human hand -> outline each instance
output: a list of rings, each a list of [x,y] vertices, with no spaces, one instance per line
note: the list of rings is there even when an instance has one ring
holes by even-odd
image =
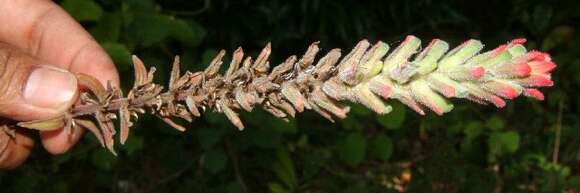
[[[76,102],[78,95],[77,81],[73,73],[83,73],[94,76],[104,84],[109,80],[117,87],[119,80],[115,67],[110,58],[92,37],[70,16],[54,2],[45,0],[0,0],[0,55],[0,118],[21,121],[49,118],[63,112]],[[35,133],[17,129],[15,137],[9,141],[5,149],[0,149],[0,169],[7,169],[14,168],[22,164],[30,154],[34,141],[30,135]],[[83,131],[73,128],[72,138],[62,129],[52,131],[40,132],[41,143],[47,151],[53,154],[63,153],[70,149],[78,140],[81,136]]]

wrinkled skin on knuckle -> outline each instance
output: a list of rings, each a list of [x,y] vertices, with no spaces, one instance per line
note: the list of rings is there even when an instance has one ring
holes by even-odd
[[[18,49],[10,45],[4,43],[0,43],[0,116],[6,115],[7,111],[12,111],[15,109],[9,109],[5,106],[12,104],[21,102],[21,96],[23,88],[33,67],[34,59],[24,53]]]

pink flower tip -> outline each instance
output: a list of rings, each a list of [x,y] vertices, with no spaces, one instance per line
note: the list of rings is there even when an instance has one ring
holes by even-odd
[[[518,96],[519,94],[516,89],[512,88],[514,87],[507,86],[505,87],[501,90],[499,91],[502,93],[503,97],[507,98],[508,99],[512,99]]]
[[[438,104],[434,103],[431,102],[431,103],[426,104],[426,106],[430,108],[433,112],[439,116],[441,116],[445,113],[442,107],[441,108]]]
[[[529,64],[533,72],[543,74],[547,74],[553,70],[556,66],[556,64],[550,61],[531,61]]]
[[[450,86],[442,86],[444,87],[440,90],[442,90],[442,94],[446,97],[451,98],[449,97],[454,97],[456,94],[455,88],[454,88]]]
[[[529,88],[525,88],[523,94],[528,97],[535,98],[537,100],[543,101],[545,98],[544,94],[538,90],[537,89]]]
[[[506,44],[504,44],[498,47],[493,50],[492,51],[491,57],[495,57],[504,52],[508,47],[508,45]]]
[[[402,44],[408,43],[408,42],[414,38],[415,37],[411,35],[407,35],[405,39]]]
[[[504,100],[499,97],[495,96],[492,96],[491,99],[493,101],[491,101],[496,107],[501,108],[505,107],[506,103]]]
[[[551,61],[551,58],[549,54],[537,51],[534,50],[527,53],[527,56],[529,60],[547,61]]]
[[[485,68],[481,67],[475,67],[471,69],[470,68],[470,73],[475,79],[479,79],[480,78],[484,75],[485,71]]]
[[[524,38],[518,38],[513,40],[509,43],[512,44],[516,45],[520,44],[524,44],[527,40]]]
[[[386,86],[386,85],[380,88],[380,94],[383,98],[387,99],[391,96],[392,92],[392,88],[390,86]]]
[[[544,87],[549,87],[553,86],[553,82],[550,78],[550,76],[544,75],[536,75],[531,77],[532,79],[532,84],[537,86]]]
[[[431,40],[431,41],[425,49],[426,50],[430,50],[436,43],[442,41],[439,39],[435,39]]]
[[[519,63],[521,64],[516,64],[514,67],[514,72],[519,76],[527,76],[531,74],[532,68],[526,63]]]

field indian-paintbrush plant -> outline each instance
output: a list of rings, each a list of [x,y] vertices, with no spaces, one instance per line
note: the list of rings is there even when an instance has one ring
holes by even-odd
[[[550,72],[556,67],[548,54],[537,51],[527,51],[523,44],[526,39],[516,39],[487,52],[480,53],[484,46],[479,40],[469,40],[449,51],[449,44],[439,39],[432,40],[422,51],[420,39],[409,35],[399,46],[389,53],[389,45],[380,41],[372,45],[366,40],[362,40],[341,60],[341,49],[333,49],[321,57],[316,57],[319,51],[318,42],[312,44],[302,57],[292,56],[270,70],[269,56],[271,51],[269,43],[254,61],[251,57],[245,57],[241,48],[235,49],[226,73],[218,74],[226,51],[220,52],[204,71],[180,73],[179,57],[175,57],[167,90],[153,82],[155,68],[147,69],[140,59],[133,55],[135,75],[134,85],[127,95],[109,84],[104,86],[91,76],[77,73],[78,83],[83,89],[80,94],[80,103],[61,115],[50,119],[16,123],[20,127],[41,130],[50,130],[63,128],[67,131],[84,127],[93,133],[102,145],[114,153],[114,137],[117,133],[113,120],[119,120],[121,145],[127,140],[132,122],[136,121],[140,114],[152,114],[182,132],[186,128],[174,122],[175,117],[191,122],[204,111],[215,111],[223,113],[239,130],[245,127],[235,111],[251,111],[257,105],[277,117],[286,120],[307,109],[313,110],[333,122],[334,117],[345,118],[350,109],[342,101],[358,102],[379,114],[389,113],[392,108],[384,102],[395,98],[420,114],[425,114],[425,108],[439,115],[450,111],[454,108],[447,98],[464,98],[480,104],[492,104],[500,108],[506,105],[505,99],[512,99],[520,95],[542,100],[545,96],[536,88],[552,86]],[[0,148],[5,147],[15,126],[7,124],[0,133]]]

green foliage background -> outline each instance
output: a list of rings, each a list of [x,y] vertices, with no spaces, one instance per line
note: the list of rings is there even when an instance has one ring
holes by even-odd
[[[576,193],[580,191],[580,99],[579,95],[580,83],[580,4],[576,1],[503,0],[471,1],[433,1],[429,0],[399,1],[313,0],[305,1],[263,0],[215,0],[64,0],[58,2],[89,30],[116,61],[125,88],[132,83],[132,70],[130,66],[130,54],[137,54],[148,64],[158,67],[158,82],[166,82],[170,63],[174,55],[181,55],[186,69],[193,70],[203,69],[220,48],[230,51],[242,45],[247,53],[255,54],[270,40],[273,44],[273,63],[280,62],[289,55],[302,53],[312,41],[320,41],[324,51],[337,47],[347,50],[362,38],[396,44],[410,33],[425,40],[440,38],[456,45],[469,38],[480,39],[491,48],[517,37],[528,37],[527,47],[550,52],[559,66],[553,76],[555,86],[546,90],[546,100],[540,102],[523,98],[510,102],[503,110],[459,101],[454,110],[442,117],[432,114],[420,116],[393,102],[394,112],[384,116],[378,116],[359,106],[355,106],[349,117],[332,124],[311,112],[303,113],[287,124],[261,111],[241,115],[248,129],[239,132],[220,114],[208,113],[193,122],[184,134],[173,130],[160,121],[149,117],[139,121],[125,146],[119,147],[120,154],[117,158],[99,146],[93,135],[86,135],[72,152],[52,157],[37,146],[29,162],[17,170],[0,172],[0,192],[28,193],[53,192],[58,193],[81,192],[205,192],[267,192],[280,193],[303,192],[397,192],[396,186],[401,175],[411,174],[411,181],[403,184],[407,192],[559,192]],[[557,138],[559,142],[557,163],[553,157]]]

